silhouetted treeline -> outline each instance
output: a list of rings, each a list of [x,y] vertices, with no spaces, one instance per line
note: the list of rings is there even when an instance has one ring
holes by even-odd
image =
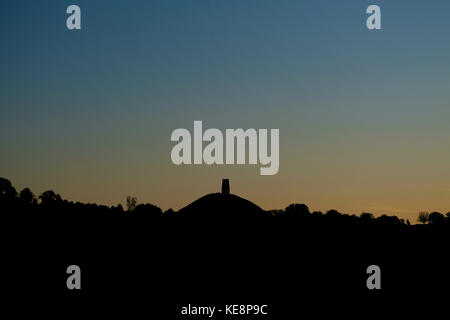
[[[18,193],[9,180],[0,177],[0,209],[5,214],[15,218],[22,216],[43,217],[47,216],[57,220],[66,218],[81,219],[85,218],[99,220],[106,218],[112,218],[124,216],[151,219],[166,216],[189,216],[189,211],[201,211],[207,214],[199,215],[203,218],[208,215],[214,216],[214,211],[220,211],[217,205],[220,200],[220,207],[224,207],[224,202],[235,203],[227,198],[236,200],[234,195],[214,194],[204,197],[177,212],[170,209],[164,212],[157,206],[150,204],[138,204],[137,199],[132,197],[127,197],[125,210],[120,203],[116,206],[109,206],[68,201],[52,190],[46,191],[37,196],[27,187]],[[283,209],[265,211],[261,210],[258,214],[262,217],[284,217],[295,220],[307,225],[327,225],[334,226],[369,225],[373,226],[380,225],[407,228],[413,225],[409,220],[401,219],[396,216],[383,215],[376,217],[370,213],[363,213],[359,215],[344,214],[332,209],[326,212],[317,211],[311,212],[306,204],[292,204]],[[416,221],[423,225],[450,226],[450,212],[445,214],[437,212],[420,212]],[[238,217],[245,219],[250,217],[245,215],[251,203],[244,199],[239,198],[246,201],[243,208],[231,206],[227,208],[237,212],[230,212],[229,219]],[[222,219],[228,215],[220,215]],[[207,207],[203,206],[207,202]],[[198,218],[194,214],[193,218]],[[209,201],[202,200],[204,198]]]
[[[406,227],[412,226],[412,223],[407,219],[402,219],[396,216],[391,216],[384,214],[378,217],[376,217],[371,213],[364,212],[359,215],[354,215],[344,214],[332,209],[326,212],[316,211],[310,212],[308,207],[304,204],[291,204],[283,210],[270,210],[268,213],[273,216],[278,216],[295,217],[299,219],[313,223],[316,222],[322,222],[336,224],[344,224],[349,225],[353,224],[378,225],[407,226]],[[450,225],[450,211],[445,216],[441,213],[437,212],[429,213],[431,214],[426,213],[426,218],[421,217],[424,213],[420,212],[417,221],[423,224],[436,225]]]
[[[23,215],[30,216],[51,216],[56,219],[65,217],[84,218],[84,217],[92,219],[105,217],[136,216],[157,217],[163,214],[162,210],[158,207],[151,204],[137,204],[134,197],[132,204],[128,209],[124,209],[121,204],[109,207],[105,205],[100,205],[87,203],[74,202],[62,199],[60,195],[51,190],[46,191],[38,196],[34,195],[30,189],[26,188],[19,192],[13,187],[9,180],[0,177],[0,207],[5,214],[17,216]]]

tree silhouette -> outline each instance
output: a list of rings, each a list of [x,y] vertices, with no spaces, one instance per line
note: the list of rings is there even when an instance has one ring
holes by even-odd
[[[365,222],[369,222],[373,220],[374,219],[374,215],[370,213],[362,213],[360,216],[361,221]]]
[[[429,213],[427,212],[421,211],[423,212],[419,212],[417,221],[423,224],[425,224],[428,220]]]
[[[284,210],[274,209],[270,210],[266,213],[270,216],[280,216],[284,214],[285,212]]]
[[[41,199],[41,204],[45,206],[47,205],[51,205],[54,206],[59,204],[62,203],[62,199],[60,195],[51,190],[50,190],[43,192],[39,197],[40,201]]]
[[[15,196],[16,198],[17,193],[15,189],[12,185],[10,181],[6,179],[2,178],[0,178],[0,200],[7,200],[9,201],[14,200]]]
[[[130,212],[134,211],[137,205],[137,198],[135,197],[127,196],[126,201],[126,203],[127,211]]]
[[[328,217],[336,217],[340,216],[340,213],[336,210],[332,209],[328,211],[325,215]]]
[[[36,203],[36,198],[29,188],[25,188],[20,192],[19,197],[20,201],[27,204]]]
[[[387,225],[388,224],[392,225],[397,224],[402,224],[401,220],[396,216],[389,216],[384,214],[377,218],[377,221]]]
[[[174,214],[174,210],[171,208],[170,208],[164,212],[164,215],[170,215]]]

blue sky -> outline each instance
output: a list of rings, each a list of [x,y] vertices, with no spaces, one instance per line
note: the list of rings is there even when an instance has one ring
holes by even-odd
[[[230,177],[232,190],[267,208],[282,208],[292,202],[306,202],[313,210],[334,208],[352,213],[367,211],[413,216],[420,210],[450,210],[449,162],[450,72],[448,65],[450,50],[449,1],[204,1],[10,1],[0,3],[0,31],[2,46],[0,53],[0,146],[2,150],[0,175],[11,180],[19,189],[29,185],[36,193],[52,188],[68,199],[111,204],[123,202],[127,194],[138,195],[138,200],[176,209],[216,187],[223,176]],[[258,176],[259,167],[174,167],[170,161],[170,134],[175,128],[183,127],[192,130],[193,120],[203,120],[205,127],[228,128],[280,128],[280,174],[267,178]],[[66,6],[77,3],[82,9],[82,31],[70,31],[65,28]],[[382,8],[382,31],[368,31],[365,25],[365,9],[372,3]],[[171,190],[177,193],[176,199],[166,197]]]

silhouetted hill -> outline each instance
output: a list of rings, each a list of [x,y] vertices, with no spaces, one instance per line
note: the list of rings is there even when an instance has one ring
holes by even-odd
[[[233,194],[219,193],[212,193],[202,197],[183,208],[179,210],[176,214],[194,218],[211,219],[243,219],[257,217],[264,215],[265,211],[255,204],[247,200]]]

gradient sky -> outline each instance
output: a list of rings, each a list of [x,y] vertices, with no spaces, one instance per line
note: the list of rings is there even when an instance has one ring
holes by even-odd
[[[36,195],[51,188],[69,200],[112,205],[124,201],[127,195],[135,195],[139,202],[151,202],[165,209],[178,209],[206,193],[218,191],[222,177],[231,178],[231,191],[256,203],[265,209],[282,208],[293,202],[305,203],[313,210],[335,209],[347,213],[393,214],[414,220],[420,210],[450,212],[450,1],[363,1],[359,0],[339,1],[184,0],[154,1],[20,1],[0,3],[0,176],[9,179],[18,190],[29,186]],[[174,166],[170,160],[171,132],[177,128],[193,129],[193,120],[202,120],[204,128],[280,128],[280,172],[274,176],[259,176],[259,166]],[[379,4],[382,10],[382,31],[368,31],[365,25],[366,9],[371,4]],[[77,3],[82,9],[82,31],[66,30],[66,7]]]

